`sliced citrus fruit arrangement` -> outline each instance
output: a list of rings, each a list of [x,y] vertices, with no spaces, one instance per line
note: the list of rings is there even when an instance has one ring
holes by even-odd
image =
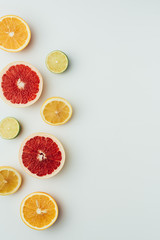
[[[46,60],[46,65],[48,69],[52,72],[57,73],[61,73],[65,71],[67,69],[68,65],[68,60],[67,56],[63,52],[56,50],[57,51],[53,51],[47,55]]]
[[[20,148],[19,155],[19,159],[22,166],[25,171],[29,174],[35,177],[40,178],[48,178],[53,176],[57,174],[62,168],[64,164],[65,160],[65,153],[64,149],[62,145],[57,138],[52,135],[45,133],[35,133],[26,138],[24,142],[22,144]]]
[[[21,18],[17,16],[13,15],[7,15],[0,18],[0,49],[10,52],[16,52],[20,51],[25,48],[28,44],[30,40],[31,36],[31,32],[29,27],[27,23]]]
[[[0,169],[0,195],[9,195],[15,193],[19,188],[21,184],[21,176],[18,172],[18,171],[11,167],[5,166],[1,166]]]
[[[56,202],[49,194],[40,192],[34,192],[25,197],[22,202],[20,208],[20,214],[23,221],[27,226],[33,229],[38,230],[43,230],[49,228],[56,220],[58,216],[58,207]]]
[[[18,121],[14,118],[10,117],[6,117],[8,118],[4,118],[0,123],[0,136],[5,139],[13,139],[13,138],[17,137],[20,131],[20,125]]]
[[[3,100],[7,103],[13,106],[18,107],[26,107],[31,105],[36,102],[39,98],[41,94],[43,86],[43,81],[42,77],[40,73],[35,67],[28,63],[22,62],[13,62],[6,66],[0,73],[0,95]]]
[[[70,103],[66,100],[63,98],[57,97],[53,97],[48,99],[44,102],[44,103],[41,108],[41,115],[43,120],[47,123],[51,125],[61,125],[67,122],[71,118],[72,114],[72,107]]]

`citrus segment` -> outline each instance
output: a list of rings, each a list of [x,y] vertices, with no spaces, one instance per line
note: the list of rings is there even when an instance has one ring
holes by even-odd
[[[0,195],[8,195],[16,192],[20,186],[21,184],[21,177],[17,170],[13,169],[15,168],[3,166],[1,167],[0,168]]]
[[[21,217],[24,223],[28,226],[36,230],[43,230],[51,226],[56,220],[58,216],[58,207],[55,200],[48,194],[46,193],[36,192],[31,194],[30,194],[24,198],[21,204],[20,211]]]
[[[71,118],[72,114],[72,108],[69,102],[66,100],[62,98],[58,97],[53,97],[48,99],[44,102],[44,103],[41,108],[41,115],[44,121],[49,124],[52,125],[61,125],[65,123]]]
[[[43,84],[43,80],[41,75],[37,69],[30,64],[23,62],[13,62],[6,66],[0,73],[0,95],[4,101],[13,106],[18,107],[24,107],[29,106],[36,102],[40,96],[42,91]]]
[[[35,133],[30,136],[22,143],[19,154],[19,159],[22,166],[26,172],[35,177],[40,178],[48,178],[53,176],[57,174],[62,168],[64,164],[65,160],[65,153],[62,144],[52,135],[44,133]]]
[[[3,138],[8,139],[12,139],[14,138],[19,134],[20,130],[20,125],[18,121],[14,118],[10,117],[8,117],[4,119],[0,122],[0,136]]]
[[[8,15],[0,18],[0,48],[3,50],[11,52],[16,52],[20,51],[25,48],[28,44],[30,40],[31,36],[31,32],[29,27],[27,23],[21,18],[17,16],[12,15]]]
[[[68,65],[68,59],[66,55],[62,52],[57,50],[58,51],[54,51],[48,54],[46,58],[46,65],[48,69],[52,72],[57,73],[61,73],[65,71],[67,69]]]

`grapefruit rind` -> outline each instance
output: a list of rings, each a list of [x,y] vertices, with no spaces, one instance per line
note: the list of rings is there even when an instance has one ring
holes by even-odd
[[[47,179],[56,175],[60,172],[64,165],[65,161],[65,151],[60,141],[54,136],[50,134],[46,133],[34,133],[32,134],[25,139],[21,145],[19,152],[19,158],[20,164],[24,170],[25,172],[34,177],[40,179]],[[47,174],[43,176],[37,176],[37,174],[32,173],[28,170],[29,169],[25,167],[22,161],[23,148],[28,140],[36,136],[39,136],[48,137],[52,139],[58,146],[60,151],[61,151],[62,157],[61,163],[59,167],[50,174]]]
[[[0,123],[0,136],[5,139],[10,140],[15,138],[19,135],[21,127],[20,124],[17,119],[16,119],[12,117],[7,117],[3,119],[2,119]],[[7,129],[1,129],[5,127],[5,123],[8,119],[8,123],[10,124],[6,125]],[[11,125],[12,129],[8,129],[8,127],[10,127]]]
[[[16,192],[17,192],[20,187],[22,182],[22,178],[20,174],[15,168],[8,166],[0,166],[0,172],[3,170],[13,171],[16,175],[18,178],[18,182],[17,186],[13,191],[5,193],[0,193],[1,196],[11,195],[12,194]]]
[[[31,106],[33,104],[39,99],[42,92],[43,86],[43,79],[41,75],[41,74],[37,68],[26,62],[20,61],[15,61],[17,62],[13,62],[9,64],[4,68],[0,71],[0,96],[3,101],[12,106],[20,108]],[[22,103],[18,104],[11,103],[9,100],[7,100],[3,94],[2,87],[1,88],[2,78],[3,76],[11,66],[20,65],[22,65],[20,64],[27,66],[34,71],[35,71],[38,76],[40,81],[39,86],[39,92],[37,94],[36,98],[33,100],[25,104]]]
[[[35,230],[40,230],[38,231],[44,230],[48,228],[53,225],[56,221],[57,220],[59,211],[58,210],[58,206],[55,200],[52,196],[47,193],[43,192],[35,192],[33,193],[32,193],[26,196],[22,201],[20,207],[20,215],[23,222],[29,227]],[[47,196],[50,200],[54,202],[55,207],[56,211],[56,215],[54,219],[52,220],[50,224],[47,225],[42,228],[40,228],[33,226],[26,221],[23,214],[23,208],[26,200],[31,197],[35,195],[43,195]]]
[[[27,30],[28,34],[28,38],[26,40],[25,44],[23,44],[20,48],[16,49],[10,49],[6,48],[1,45],[0,44],[0,49],[1,49],[8,52],[18,52],[24,49],[29,44],[31,37],[31,31],[29,25],[28,26],[27,22],[23,21],[25,20],[20,17],[15,15],[6,15],[2,17],[1,16],[0,21],[1,21],[6,18],[12,18],[10,17],[14,18],[12,17],[16,18],[22,22],[25,26]]]
[[[43,104],[40,111],[41,116],[44,121],[45,122],[50,125],[53,126],[63,125],[64,124],[68,122],[72,116],[72,112],[73,112],[71,104],[65,99],[60,97],[50,97],[52,98],[48,98]],[[46,105],[51,102],[53,101],[61,101],[65,103],[69,108],[70,110],[70,114],[66,120],[65,118],[65,121],[57,123],[52,123],[46,120],[46,119],[43,113],[44,110]]]

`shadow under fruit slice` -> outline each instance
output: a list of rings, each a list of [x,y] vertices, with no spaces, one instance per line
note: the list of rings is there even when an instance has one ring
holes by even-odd
[[[20,208],[20,214],[23,221],[27,226],[33,229],[38,230],[44,230],[48,228],[57,220],[58,214],[58,207],[56,202],[53,197],[46,193],[39,192],[35,192],[26,196],[22,201]]]
[[[21,180],[21,176],[18,172],[18,171],[11,167],[5,166],[1,166],[0,169],[0,195],[9,195],[15,193],[19,188],[21,184],[22,178]]]
[[[35,177],[40,178],[49,178],[57,174],[62,168],[64,164],[65,160],[65,152],[63,147],[59,140],[52,135],[45,133],[34,133],[25,139],[20,148],[19,155],[19,159],[22,166],[25,171],[29,174]]]
[[[35,67],[28,63],[22,62],[13,62],[6,66],[0,73],[0,95],[3,100],[7,103],[13,106],[18,107],[26,107],[31,105],[36,102],[39,98],[41,94],[43,86],[43,81],[42,77],[40,73]]]

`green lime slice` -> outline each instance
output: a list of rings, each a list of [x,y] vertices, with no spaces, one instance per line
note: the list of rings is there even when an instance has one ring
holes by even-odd
[[[5,139],[12,139],[14,138],[19,134],[20,130],[20,125],[18,121],[14,118],[10,117],[8,117],[4,119],[0,122],[0,136]]]
[[[58,50],[54,51],[53,51],[48,54],[46,58],[46,65],[48,69],[52,72],[57,73],[61,73],[65,71],[67,69],[68,65],[68,59],[66,55],[62,52]]]

